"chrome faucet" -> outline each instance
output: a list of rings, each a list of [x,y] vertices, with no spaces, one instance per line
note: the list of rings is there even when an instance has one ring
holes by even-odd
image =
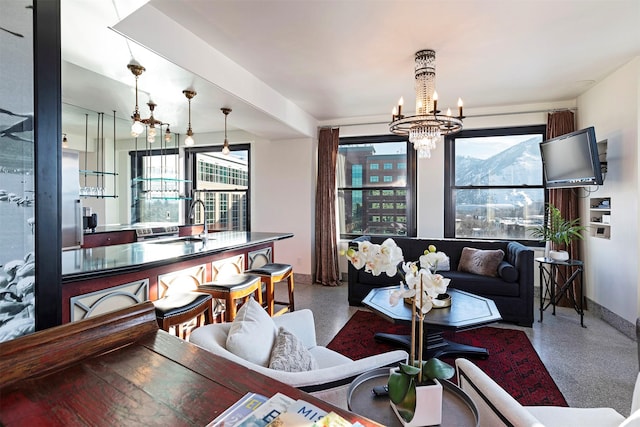
[[[208,240],[208,230],[206,210],[206,206],[201,199],[197,199],[192,202],[189,212],[189,216],[193,224],[195,205],[201,204],[203,209],[204,219],[204,228],[203,232],[201,236],[203,243],[206,244]]]

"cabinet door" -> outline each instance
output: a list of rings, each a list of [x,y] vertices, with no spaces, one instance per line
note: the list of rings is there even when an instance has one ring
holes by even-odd
[[[70,301],[71,310],[70,319],[72,322],[128,307],[149,300],[149,278],[93,292],[72,297]]]
[[[82,246],[84,248],[92,248],[102,246],[107,246],[119,244],[135,243],[135,232],[128,230],[129,231],[110,232],[106,233],[86,234],[84,236],[84,242]]]
[[[264,265],[272,262],[272,247],[267,247],[265,248],[259,249],[248,253],[248,264],[247,269],[250,269],[262,267]]]
[[[202,264],[196,266],[164,274],[158,276],[158,298],[161,298],[173,292],[183,292],[196,290],[198,286],[205,282],[206,278],[206,264]]]
[[[245,268],[245,254],[240,254],[218,260],[212,262],[212,281],[222,280],[226,277],[244,272]]]

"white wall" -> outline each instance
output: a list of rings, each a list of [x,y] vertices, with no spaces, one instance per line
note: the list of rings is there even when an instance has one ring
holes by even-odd
[[[600,189],[582,200],[582,216],[588,221],[589,197],[611,197],[611,239],[607,240],[589,236],[584,243],[585,253],[585,293],[590,299],[634,324],[640,313],[639,293],[640,283],[639,266],[640,219],[638,215],[638,197],[640,190],[639,166],[640,160],[638,151],[640,120],[640,56],[619,69],[578,98],[578,128],[594,126],[598,140],[608,139],[607,157],[608,169],[604,184]]]
[[[279,141],[258,141],[252,145],[251,158],[252,171],[251,220],[253,231],[276,232],[290,232],[294,234],[293,238],[275,242],[275,261],[291,264],[296,273],[311,275],[313,271],[314,219],[316,163],[316,143],[314,138]]]

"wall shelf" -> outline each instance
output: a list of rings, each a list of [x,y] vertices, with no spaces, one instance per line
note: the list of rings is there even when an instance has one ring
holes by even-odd
[[[597,238],[610,239],[611,231],[611,197],[602,197],[600,198],[591,198],[589,202],[590,203],[589,214],[589,223],[590,235]]]

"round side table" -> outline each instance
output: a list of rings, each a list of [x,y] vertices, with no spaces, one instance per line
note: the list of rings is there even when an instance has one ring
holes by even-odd
[[[375,396],[372,391],[374,386],[382,386],[387,384],[390,370],[386,368],[379,368],[362,374],[354,379],[348,390],[347,401],[349,410],[389,427],[403,426],[391,408],[388,396]],[[478,426],[479,420],[477,407],[467,394],[456,385],[447,380],[440,380],[443,387],[443,399],[442,422],[441,426]]]

